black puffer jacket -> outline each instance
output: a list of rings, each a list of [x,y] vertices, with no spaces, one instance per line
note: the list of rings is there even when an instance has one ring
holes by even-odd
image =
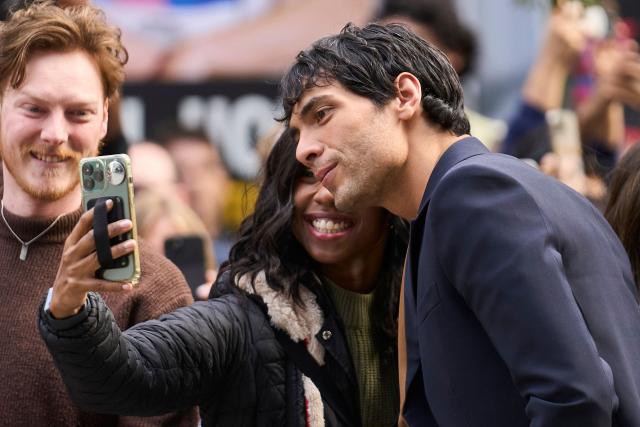
[[[111,313],[98,294],[90,293],[84,311],[68,319],[56,320],[41,308],[39,320],[41,334],[54,358],[73,399],[79,406],[95,412],[140,415],[160,414],[197,404],[200,408],[203,425],[242,426],[360,425],[357,397],[357,383],[342,329],[326,297],[317,288],[315,293],[308,292],[312,306],[316,300],[322,325],[315,325],[314,335],[303,339],[312,353],[308,340],[316,342],[315,354],[324,365],[321,369],[337,384],[342,399],[348,402],[348,412],[332,410],[313,383],[297,369],[275,336],[272,324],[296,324],[287,314],[298,317],[288,304],[270,297],[251,295],[233,288],[226,278],[218,281],[214,297],[121,332],[113,320]]]

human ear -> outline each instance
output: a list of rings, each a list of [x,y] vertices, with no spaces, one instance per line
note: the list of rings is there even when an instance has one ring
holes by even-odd
[[[106,97],[103,106],[103,115],[100,132],[100,140],[104,139],[106,135],[108,128],[108,119],[109,103],[109,99],[107,98]]]
[[[398,115],[401,120],[408,120],[417,114],[421,113],[422,104],[421,106],[422,93],[420,81],[412,74],[407,72],[403,72],[397,76],[395,83],[397,94],[397,99]]]

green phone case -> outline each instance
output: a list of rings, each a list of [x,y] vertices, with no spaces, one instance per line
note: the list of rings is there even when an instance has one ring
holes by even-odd
[[[85,158],[80,161],[80,181],[82,192],[82,206],[85,211],[89,209],[90,200],[106,197],[119,197],[122,201],[124,217],[131,220],[133,224],[133,228],[128,234],[127,238],[134,238],[137,242],[137,230],[135,216],[135,207],[133,197],[133,184],[130,158],[125,154],[115,154],[117,155],[102,156]],[[126,265],[122,267],[103,269],[98,270],[97,275],[105,280],[116,281],[126,281],[136,285],[140,276],[140,266],[138,248],[128,255]]]

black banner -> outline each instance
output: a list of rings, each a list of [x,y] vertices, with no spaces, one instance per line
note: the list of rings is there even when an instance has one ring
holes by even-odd
[[[146,83],[124,85],[121,107],[122,132],[131,144],[146,139],[157,139],[164,123],[176,122],[189,129],[202,128],[219,148],[223,158],[231,173],[237,178],[250,180],[254,178],[261,163],[255,149],[256,140],[276,125],[274,118],[278,116],[281,108],[277,100],[278,88],[278,81],[234,81],[230,80],[198,84]]]

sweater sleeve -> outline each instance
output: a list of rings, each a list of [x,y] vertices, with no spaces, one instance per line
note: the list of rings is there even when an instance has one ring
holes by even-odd
[[[529,158],[539,161],[542,156],[547,152],[551,151],[551,144],[549,131],[545,118],[545,113],[534,106],[521,99],[515,114],[510,120],[508,124],[508,130],[502,145],[502,152],[519,158]]]
[[[111,312],[98,294],[90,293],[84,311],[68,319],[56,320],[41,308],[38,321],[41,335],[57,366],[74,402],[82,408],[93,412],[141,416],[160,415],[193,406],[216,395],[225,380],[225,376],[249,357],[247,349],[247,324],[245,315],[232,295],[194,304],[163,316],[158,319],[141,323],[123,332],[117,326]]]

